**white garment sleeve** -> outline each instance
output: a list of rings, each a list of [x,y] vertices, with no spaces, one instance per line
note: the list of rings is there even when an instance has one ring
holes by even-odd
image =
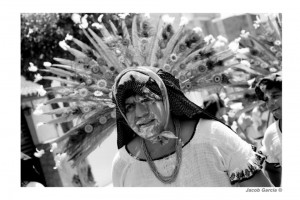
[[[124,177],[126,174],[126,170],[127,172],[128,163],[123,159],[122,158],[120,154],[120,149],[119,151],[114,158],[112,166],[112,182],[114,187],[123,187],[124,185]]]
[[[264,137],[262,141],[262,146],[260,150],[261,150],[264,155],[266,155],[267,159],[265,160],[269,163],[280,163],[281,165],[281,145],[279,136],[277,132],[278,131],[276,126],[277,126],[276,122],[275,122],[268,127],[265,133]]]
[[[212,123],[211,129],[212,135],[211,139],[213,144],[218,148],[223,159],[224,166],[227,171],[229,177],[232,184],[246,180],[254,176],[254,174],[262,169],[262,164],[265,158],[263,155],[256,153],[254,147],[243,140],[234,132],[223,124],[217,121]]]

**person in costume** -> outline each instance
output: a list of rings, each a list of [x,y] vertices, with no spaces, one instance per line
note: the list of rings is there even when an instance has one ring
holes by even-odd
[[[117,76],[114,91],[114,97],[117,107],[118,153],[115,158],[113,166],[113,186],[120,186],[228,186],[236,184],[242,186],[270,186],[269,182],[260,171],[263,160],[262,156],[253,151],[252,147],[237,136],[232,130],[212,116],[206,113],[199,107],[187,99],[180,89],[179,82],[169,73],[159,70],[155,73],[146,68],[140,68],[129,70]]]
[[[233,67],[241,65],[235,58],[235,53],[226,46],[222,48],[213,48],[217,41],[213,39],[205,40],[200,29],[188,29],[186,20],[171,19],[165,16],[154,22],[147,15],[130,15],[130,23],[125,22],[128,17],[116,16],[106,22],[110,27],[109,31],[99,17],[99,24],[92,24],[101,33],[101,37],[88,27],[87,17],[74,15],[73,19],[80,27],[93,46],[88,45],[69,35],[60,43],[61,47],[75,56],[74,61],[61,58],[53,58],[61,64],[45,63],[46,70],[61,77],[44,76],[43,79],[54,80],[63,83],[60,87],[44,88],[47,92],[58,96],[44,103],[70,102],[70,107],[57,109],[43,114],[63,114],[48,123],[57,123],[79,119],[79,123],[61,137],[53,141],[59,143],[65,140],[64,149],[75,166],[85,158],[109,136],[116,125],[117,129],[117,140],[118,152],[113,163],[112,176],[114,186],[214,186],[218,187],[243,186],[272,186],[261,170],[264,157],[253,150],[252,146],[241,139],[227,126],[187,99],[184,93],[210,87],[219,87],[235,85],[228,77],[226,70]],[[68,45],[69,40],[73,42],[82,49],[78,50]],[[178,26],[172,26],[176,22]],[[178,27],[177,31],[172,27]]]
[[[267,156],[266,161],[265,167],[265,171],[268,175],[273,184],[278,187],[281,186],[282,154],[282,79],[281,72],[277,72],[279,73],[274,73],[268,76],[261,79],[256,86],[255,89],[257,95],[260,100],[265,101],[267,106],[269,110],[273,114],[275,121],[269,126],[265,132],[262,142],[261,152]]]

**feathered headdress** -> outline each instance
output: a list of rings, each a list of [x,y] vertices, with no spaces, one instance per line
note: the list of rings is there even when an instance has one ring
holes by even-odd
[[[278,15],[262,15],[257,17],[257,19],[253,25],[256,30],[254,35],[247,33],[249,32],[242,31],[241,36],[240,45],[243,49],[242,53],[244,54],[251,64],[250,68],[254,70],[258,73],[265,76],[271,73],[277,72],[282,70],[282,30],[281,21]]]
[[[114,22],[108,20],[109,29],[102,23],[94,23],[93,26],[97,28],[100,34],[96,34],[94,30],[88,26],[85,16],[73,15],[73,19],[81,27],[84,34],[91,44],[87,44],[69,35],[59,45],[73,55],[76,59],[53,58],[58,64],[45,63],[46,70],[57,76],[46,76],[42,78],[60,82],[61,86],[46,88],[48,94],[52,94],[57,97],[48,101],[44,105],[61,102],[68,102],[70,106],[53,110],[43,114],[60,114],[62,116],[47,123],[60,123],[79,119],[79,123],[61,137],[52,142],[60,142],[66,140],[64,150],[74,162],[74,166],[85,158],[110,135],[115,125],[115,106],[112,101],[112,87],[116,76],[124,69],[139,66],[150,66],[160,68],[172,74],[179,79],[182,90],[189,91],[213,86],[234,85],[229,79],[225,72],[232,67],[237,67],[241,64],[235,60],[235,52],[226,45],[215,47],[220,39],[204,38],[199,29],[191,30],[183,20],[174,20],[180,22],[178,30],[174,30],[172,20],[166,16],[160,17],[158,21],[154,22],[145,15],[136,14],[127,16],[132,18],[132,25],[127,27],[124,16],[115,14]],[[77,49],[70,47],[66,42],[74,42],[79,48]]]
[[[228,92],[227,94],[230,98],[232,102],[239,102],[247,100],[250,101],[245,105],[243,109],[238,111],[234,117],[238,117],[241,113],[251,110],[256,106],[264,103],[260,102],[255,93],[254,88],[256,84],[260,79],[273,73],[278,72],[282,70],[282,25],[280,17],[280,14],[262,14],[259,16],[257,16],[256,20],[253,25],[256,31],[252,34],[243,30],[240,35],[240,37],[235,41],[238,41],[240,47],[237,52],[236,57],[243,65],[243,69],[249,76],[246,80],[248,84],[241,84],[239,88],[232,92]]]

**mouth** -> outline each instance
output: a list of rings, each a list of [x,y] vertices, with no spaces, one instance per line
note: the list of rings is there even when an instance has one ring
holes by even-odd
[[[145,120],[144,122],[140,122],[136,124],[140,127],[144,126],[148,126],[154,123],[155,119],[150,119],[152,120]]]

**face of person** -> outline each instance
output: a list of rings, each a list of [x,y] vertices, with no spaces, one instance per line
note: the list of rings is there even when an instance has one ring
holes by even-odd
[[[265,93],[265,97],[267,97],[267,99],[266,103],[269,110],[270,111],[273,113],[274,117],[276,117],[278,119],[282,119],[282,91],[278,89],[274,88],[270,90],[267,90]]]
[[[164,130],[164,126],[166,123],[166,112],[162,100],[158,100],[154,98],[147,95],[143,96],[135,95],[130,97],[125,100],[125,109],[126,117],[130,127],[142,138],[147,139],[151,141],[155,141],[157,136]]]

